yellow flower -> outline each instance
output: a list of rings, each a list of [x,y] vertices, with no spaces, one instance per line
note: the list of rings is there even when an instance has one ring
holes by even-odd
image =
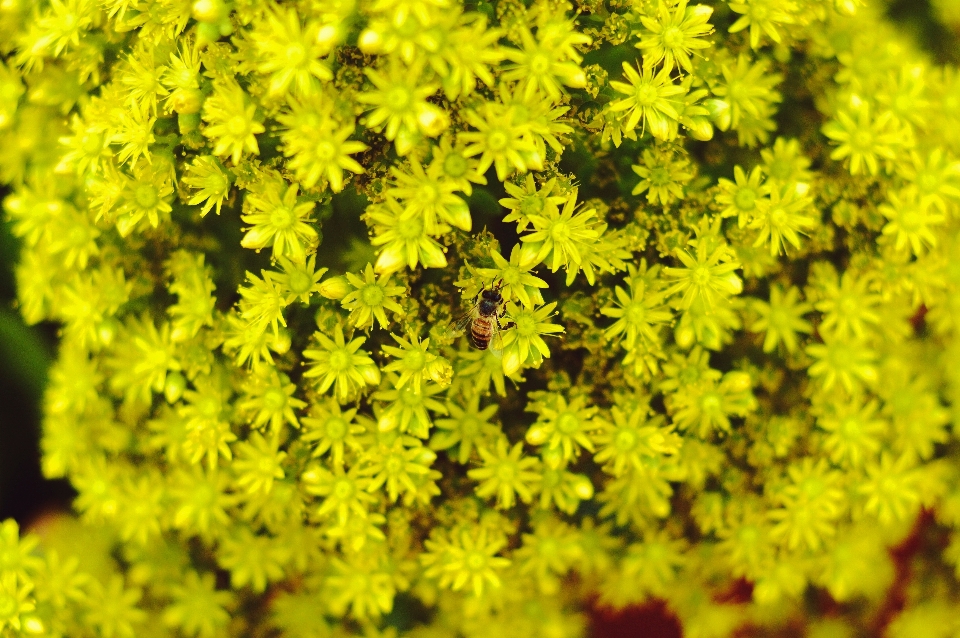
[[[297,203],[298,185],[291,184],[281,198],[280,191],[282,183],[270,183],[261,192],[249,194],[245,200],[245,204],[254,211],[242,215],[242,221],[253,225],[245,229],[246,233],[240,242],[243,247],[258,250],[272,245],[273,257],[285,257],[297,260],[303,259],[307,252],[314,251],[318,238],[317,231],[306,222],[312,221],[311,214],[316,203],[310,201]]]

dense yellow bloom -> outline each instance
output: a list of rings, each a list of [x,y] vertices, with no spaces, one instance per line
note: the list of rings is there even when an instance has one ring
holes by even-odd
[[[57,351],[49,372],[33,331],[0,312],[1,377],[25,386],[11,397],[42,396],[41,470],[75,489],[74,512],[46,515],[30,529],[0,521],[0,635],[332,636],[346,633],[583,638],[604,614],[634,605],[675,617],[683,635],[777,634],[789,625],[821,638],[862,626],[894,638],[955,630],[960,556],[960,368],[960,74],[948,60],[957,43],[946,2],[901,22],[941,37],[930,54],[867,0],[735,0],[697,5],[686,0],[296,0],[3,0],[0,5],[0,189],[8,236],[0,260],[16,277],[16,309]],[[460,336],[468,324],[478,334],[499,327],[483,351]]]

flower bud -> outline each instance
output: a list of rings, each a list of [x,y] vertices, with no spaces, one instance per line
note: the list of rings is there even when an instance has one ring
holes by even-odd
[[[382,250],[374,267],[375,271],[379,274],[387,273],[391,273],[401,269],[405,264],[405,256],[402,249],[395,244],[393,244]]]
[[[722,385],[727,389],[733,392],[742,392],[750,390],[752,383],[750,375],[741,371],[730,371],[723,376]]]
[[[323,477],[323,470],[316,466],[312,466],[302,473],[300,477],[301,481],[307,484],[319,484]]]
[[[471,217],[468,204],[462,199],[457,197],[457,201],[447,206],[447,210],[450,215],[448,221],[454,226],[468,232],[472,230],[472,217]]]
[[[594,488],[589,478],[583,475],[578,475],[573,486],[574,493],[582,500],[588,500],[594,497]]]
[[[438,456],[434,451],[426,447],[422,447],[420,451],[414,459],[416,463],[430,467]]]
[[[177,89],[170,97],[168,103],[174,112],[185,115],[192,114],[198,114],[201,110],[204,99],[202,92],[198,89]]]
[[[707,5],[697,5],[692,8],[692,17],[699,18],[702,20],[706,20],[710,18],[714,10],[713,8]]]
[[[517,348],[510,348],[503,353],[502,364],[503,372],[505,376],[510,376],[518,372],[521,366],[522,362]]]
[[[316,43],[328,50],[332,49],[340,38],[340,32],[336,25],[328,24],[320,28],[317,34]]]
[[[397,420],[396,415],[392,412],[387,412],[378,419],[377,425],[380,432],[387,432],[396,429],[397,425]]]
[[[179,400],[186,388],[187,382],[186,378],[179,372],[171,372],[166,377],[164,392],[164,396],[168,404],[172,404]]]
[[[97,337],[101,344],[108,347],[112,344],[120,328],[120,323],[115,319],[110,317],[103,320],[97,327]]]
[[[681,349],[687,349],[691,347],[695,340],[695,332],[691,326],[679,324],[675,330],[674,340]]]
[[[333,300],[341,300],[351,292],[352,287],[346,278],[342,276],[337,276],[325,280],[318,285],[317,290],[321,296]]]
[[[521,157],[528,170],[538,171],[543,170],[544,165],[543,162],[543,158],[539,151],[535,150],[527,151],[520,152]]]
[[[21,617],[21,626],[22,630],[25,635],[48,635],[48,633],[45,626],[40,618],[31,614]]]
[[[376,54],[381,50],[383,42],[382,35],[377,31],[368,28],[363,31],[358,39],[358,46],[363,53],[368,54]]]
[[[534,424],[536,425],[531,426],[527,433],[525,438],[528,443],[532,445],[541,445],[545,443],[549,437],[548,430],[541,425]]]
[[[653,137],[662,140],[668,140],[675,137],[675,132],[671,130],[671,121],[663,117],[659,118],[649,118],[647,121],[648,129]]]
[[[368,385],[376,386],[380,384],[381,378],[380,370],[375,366],[360,366],[359,371],[361,376]]]
[[[525,269],[529,269],[536,265],[541,259],[539,255],[543,242],[523,242],[520,249],[519,264],[520,268]]]
[[[447,261],[443,251],[442,247],[434,242],[420,245],[420,260],[424,267],[442,268],[447,266]]]
[[[411,131],[403,125],[398,132],[394,142],[395,148],[398,155],[403,157],[409,154],[424,138],[418,130]]]
[[[743,289],[743,282],[735,273],[731,272],[724,275],[721,279],[723,286],[729,294],[737,295],[741,293]]]
[[[193,4],[191,10],[192,17],[199,22],[204,23],[218,23],[229,15],[229,8],[223,0],[196,0]]]
[[[217,41],[221,37],[218,25],[213,23],[200,21],[197,26],[196,32],[198,45],[203,46]]]
[[[198,130],[201,118],[199,112],[184,114],[182,113],[177,116],[179,130],[182,136]]]
[[[566,76],[563,81],[566,86],[580,89],[587,87],[587,78],[585,72],[581,69],[577,69],[577,71]]]
[[[712,125],[708,118],[704,116],[693,116],[684,121],[685,126],[693,138],[700,141],[709,141],[714,136],[714,130]]]
[[[732,121],[730,106],[726,101],[718,99],[708,99],[703,102],[703,106],[708,110],[710,118],[720,130],[725,131],[729,129]]]
[[[449,117],[443,109],[432,104],[424,103],[419,106],[417,116],[417,122],[421,132],[428,137],[436,137],[449,127],[450,121]]]
[[[288,352],[292,344],[292,340],[289,330],[281,328],[276,335],[269,339],[268,340],[268,348],[277,354],[282,355]]]

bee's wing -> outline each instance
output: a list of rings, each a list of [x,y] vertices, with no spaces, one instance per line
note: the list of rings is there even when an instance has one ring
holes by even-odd
[[[478,314],[478,304],[475,305],[452,321],[450,325],[451,330],[458,336],[464,334],[469,328],[472,322]]]

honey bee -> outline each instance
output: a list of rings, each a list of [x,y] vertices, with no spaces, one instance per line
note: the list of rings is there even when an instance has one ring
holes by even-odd
[[[488,289],[482,289],[474,299],[474,305],[467,313],[455,322],[454,331],[458,334],[462,334],[469,328],[470,341],[474,347],[480,350],[485,350],[489,349],[495,353],[501,353],[503,348],[501,331],[510,328],[513,324],[501,325],[500,320],[506,312],[505,302],[500,292],[503,282],[499,280]]]

